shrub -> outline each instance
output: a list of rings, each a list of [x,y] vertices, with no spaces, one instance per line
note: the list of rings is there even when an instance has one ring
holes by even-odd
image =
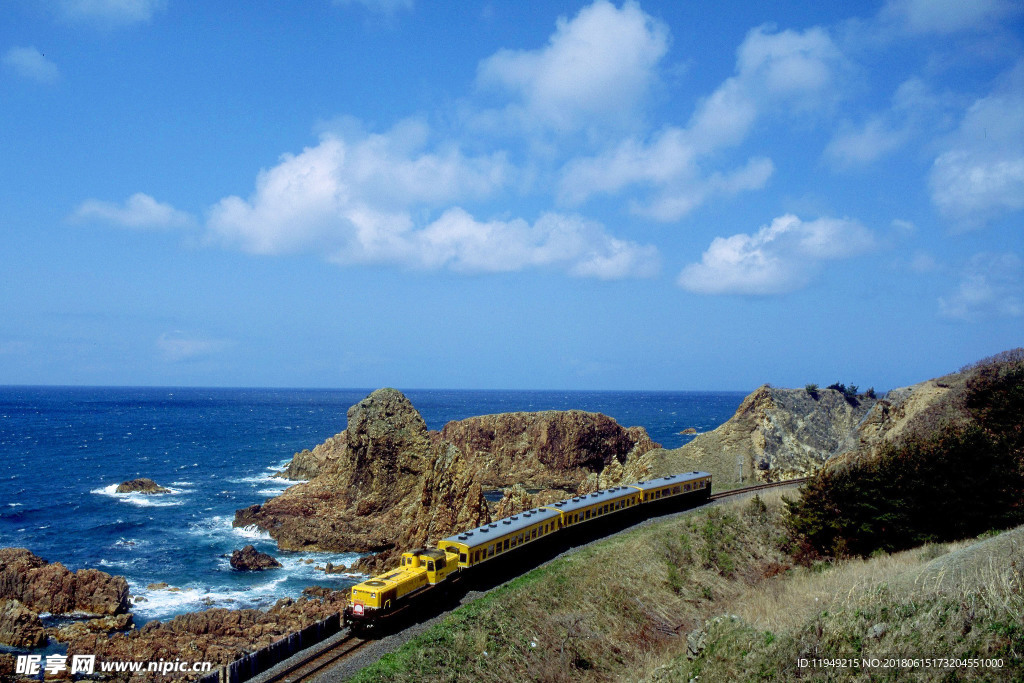
[[[818,384],[810,383],[805,386],[805,390],[813,399],[817,400],[819,397],[818,388]]]
[[[873,460],[844,468],[826,468],[805,485],[801,501],[787,501],[788,522],[802,557],[809,558],[815,554],[867,556],[878,549],[890,552],[929,542],[944,541],[975,536],[991,528],[1003,528],[1024,522],[1024,363],[983,365],[967,379],[958,419],[947,420],[928,433],[912,432],[899,443],[884,443]]]

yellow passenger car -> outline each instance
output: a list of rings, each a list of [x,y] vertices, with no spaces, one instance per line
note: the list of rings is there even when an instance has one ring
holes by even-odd
[[[439,547],[458,556],[458,564],[461,569],[474,566],[558,531],[560,514],[544,508],[530,510],[465,532],[447,537],[439,542]]]

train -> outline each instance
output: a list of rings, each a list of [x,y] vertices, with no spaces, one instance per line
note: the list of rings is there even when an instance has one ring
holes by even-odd
[[[344,623],[356,630],[371,630],[397,613],[407,610],[428,596],[435,595],[463,578],[511,559],[514,552],[521,559],[531,544],[571,540],[585,529],[593,534],[596,525],[614,515],[620,521],[651,514],[694,506],[710,499],[712,477],[708,472],[693,471],[615,487],[573,497],[516,514],[439,540],[436,548],[421,548],[402,553],[399,567],[352,586],[349,603],[344,610]]]

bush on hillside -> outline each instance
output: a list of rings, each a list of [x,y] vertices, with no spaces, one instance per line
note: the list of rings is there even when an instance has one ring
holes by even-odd
[[[987,364],[975,368],[954,395],[956,418],[945,420],[928,432],[914,430],[901,442],[882,445],[875,459],[843,468],[828,468],[805,484],[801,501],[788,502],[789,525],[805,557],[812,551],[825,555],[868,555],[877,550],[891,552],[928,542],[952,540],[976,535],[992,528],[1004,528],[1024,522],[1024,362]]]

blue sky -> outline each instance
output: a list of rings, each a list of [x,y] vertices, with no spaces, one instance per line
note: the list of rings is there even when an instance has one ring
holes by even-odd
[[[491,2],[357,1],[7,0],[0,8],[0,384],[199,385],[231,386],[727,390],[841,381],[882,389],[911,384],[1024,342],[1024,15],[1011,0],[889,0],[882,2]]]

